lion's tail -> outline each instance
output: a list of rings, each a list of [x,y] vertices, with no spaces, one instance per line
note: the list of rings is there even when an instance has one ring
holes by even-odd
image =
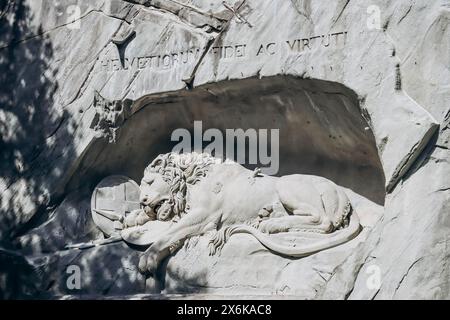
[[[324,236],[325,237],[310,244],[304,244],[296,246],[289,245],[285,245],[278,243],[271,236],[260,231],[250,226],[242,225],[230,227],[227,231],[227,238],[233,234],[242,233],[252,234],[257,240],[269,250],[281,255],[298,258],[303,257],[340,245],[353,239],[359,234],[361,228],[359,218],[354,210],[350,216],[350,220],[348,226],[331,234]]]

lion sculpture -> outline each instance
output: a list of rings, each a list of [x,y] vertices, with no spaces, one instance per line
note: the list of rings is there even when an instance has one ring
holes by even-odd
[[[219,252],[231,235],[238,233],[246,233],[251,235],[270,251],[280,255],[298,258],[340,245],[354,238],[360,231],[359,219],[343,189],[325,178],[311,175],[292,175],[277,177],[262,175],[258,169],[251,171],[232,161],[223,162],[207,154],[190,153],[184,154],[169,153],[158,156],[146,169],[140,187],[140,198],[142,209],[131,213],[125,220],[125,229],[149,223],[165,221],[166,228],[151,244],[139,261],[140,272],[154,274],[160,262],[190,237],[212,231],[214,235],[210,242],[210,255]],[[315,239],[309,243],[291,246],[274,241],[272,233],[297,232]]]

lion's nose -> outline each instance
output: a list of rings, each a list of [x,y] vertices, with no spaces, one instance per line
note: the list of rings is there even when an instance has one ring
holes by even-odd
[[[141,196],[140,199],[140,203],[147,206],[150,204],[150,200],[148,196],[144,195],[145,196]]]

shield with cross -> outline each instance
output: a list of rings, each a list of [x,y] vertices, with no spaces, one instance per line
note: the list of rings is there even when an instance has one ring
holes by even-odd
[[[140,208],[139,197],[139,187],[137,183],[131,179],[125,176],[114,175],[104,178],[96,187],[93,192],[91,200],[91,205],[92,217],[96,225],[108,236],[118,235],[120,232],[120,226],[125,216],[132,211]]]

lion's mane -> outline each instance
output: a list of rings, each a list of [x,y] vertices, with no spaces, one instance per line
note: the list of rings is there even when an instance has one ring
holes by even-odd
[[[212,164],[221,163],[221,160],[217,159],[206,153],[196,153],[194,152],[185,154],[173,153],[174,152],[160,155],[145,169],[144,176],[156,173],[161,174],[165,182],[169,184],[171,193],[171,197],[170,201],[172,205],[172,210],[175,215],[175,217],[180,218],[186,213],[187,193],[188,184],[193,185],[205,177]]]

